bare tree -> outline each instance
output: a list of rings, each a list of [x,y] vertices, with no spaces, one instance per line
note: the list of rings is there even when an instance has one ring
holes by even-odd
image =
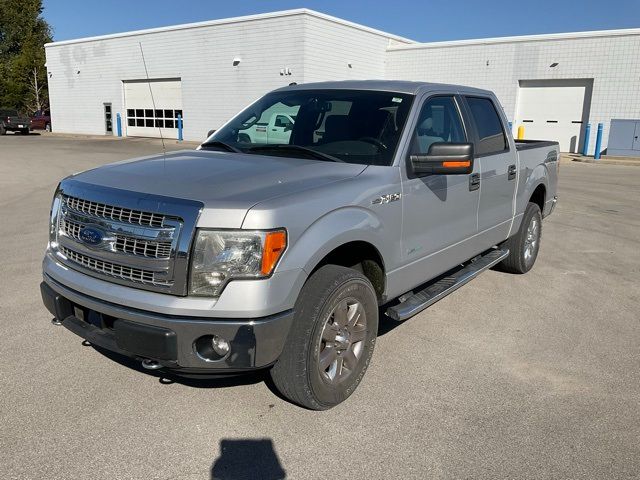
[[[27,104],[27,108],[31,111],[35,112],[43,110],[43,96],[44,84],[38,80],[38,68],[34,67],[31,73],[28,84],[29,94]]]

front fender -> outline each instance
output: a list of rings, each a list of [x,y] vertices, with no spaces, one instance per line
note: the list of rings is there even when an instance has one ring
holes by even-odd
[[[385,233],[383,222],[374,212],[361,207],[351,206],[340,208],[327,213],[311,224],[306,230],[301,233],[285,254],[278,268],[284,270],[301,268],[309,275],[326,255],[336,248],[347,243],[355,241],[362,241],[372,244],[380,253],[382,258],[385,258],[385,250],[390,248],[389,244],[384,241]]]

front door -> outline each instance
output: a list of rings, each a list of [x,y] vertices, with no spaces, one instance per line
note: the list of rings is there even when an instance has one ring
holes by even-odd
[[[402,252],[405,266],[395,280],[410,288],[451,268],[476,254],[470,240],[477,233],[477,212],[479,197],[479,190],[472,181],[480,172],[476,165],[473,174],[451,175],[435,174],[417,177],[412,172],[408,162],[402,188],[403,216]],[[461,143],[469,141],[462,119],[459,101],[453,96],[431,96],[424,102],[414,129],[409,154],[427,154],[432,143],[439,142]]]

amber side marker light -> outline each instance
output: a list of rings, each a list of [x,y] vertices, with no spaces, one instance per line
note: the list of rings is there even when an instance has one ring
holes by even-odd
[[[268,232],[265,239],[262,258],[261,273],[264,275],[270,275],[287,245],[287,237],[285,231],[275,231],[271,232]]]
[[[471,166],[469,161],[446,161],[442,163],[442,166],[446,168],[458,168],[467,167]]]

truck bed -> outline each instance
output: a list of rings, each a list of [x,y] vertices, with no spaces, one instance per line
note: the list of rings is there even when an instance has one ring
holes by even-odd
[[[532,140],[518,139],[514,139],[516,147],[518,151],[536,148],[548,147],[559,146],[559,143],[554,141],[540,140]]]

